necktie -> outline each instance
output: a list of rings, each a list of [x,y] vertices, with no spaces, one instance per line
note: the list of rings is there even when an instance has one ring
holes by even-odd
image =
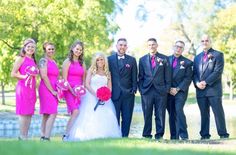
[[[207,52],[204,52],[203,61],[204,62],[208,61],[207,60]]]
[[[174,68],[176,68],[177,64],[177,60],[178,61],[176,57],[174,57],[174,60],[172,66]]]
[[[156,66],[155,56],[154,54],[151,58],[151,63],[153,70]]]

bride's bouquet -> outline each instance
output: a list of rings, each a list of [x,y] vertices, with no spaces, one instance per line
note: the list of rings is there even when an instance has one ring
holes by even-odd
[[[32,83],[33,81],[32,76],[37,76],[39,73],[39,69],[37,67],[33,66],[27,66],[25,69],[26,74],[27,76],[25,82],[25,86],[28,86],[28,84],[31,89],[32,87]]]
[[[106,100],[107,102],[111,97],[111,91],[108,87],[104,86],[99,88],[98,87],[96,94],[97,98],[99,99],[97,103],[94,108],[94,111],[96,111],[97,107],[100,105],[104,105]]]
[[[78,100],[79,100],[81,96],[86,94],[86,90],[83,85],[76,85],[75,87],[74,85],[73,91],[75,92],[76,96],[76,102],[78,102]]]
[[[67,91],[69,88],[69,83],[67,81],[63,79],[59,79],[56,83],[57,93],[57,97],[59,101],[63,98],[64,98],[64,96],[63,91]]]

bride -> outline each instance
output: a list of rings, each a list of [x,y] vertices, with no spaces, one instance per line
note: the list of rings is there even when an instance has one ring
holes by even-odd
[[[86,95],[81,97],[80,113],[75,122],[68,136],[68,141],[80,141],[101,138],[116,138],[121,137],[121,133],[116,116],[115,109],[111,99],[107,100],[104,105],[99,105],[94,112],[94,108],[97,103],[98,99],[96,96],[96,90],[102,86],[106,86],[111,89],[111,79],[108,67],[107,59],[103,53],[97,53],[93,58],[91,66],[88,71],[86,79],[86,86],[87,90]]]

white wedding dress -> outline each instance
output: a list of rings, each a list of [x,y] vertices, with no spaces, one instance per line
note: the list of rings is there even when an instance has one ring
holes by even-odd
[[[94,112],[94,108],[97,103],[98,99],[94,96],[88,91],[87,91],[85,95],[81,97],[81,104],[79,110],[80,112],[68,136],[68,141],[80,141],[93,139],[104,138],[116,138],[121,137],[121,133],[116,116],[116,114],[114,106],[111,100],[109,100],[103,105],[99,105],[96,110]],[[107,86],[107,84],[108,80],[106,76],[103,76],[96,74],[91,78],[91,86],[95,91],[99,88],[103,86]]]

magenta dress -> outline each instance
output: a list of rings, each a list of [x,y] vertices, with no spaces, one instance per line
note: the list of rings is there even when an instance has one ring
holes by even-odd
[[[68,72],[67,80],[72,88],[77,85],[81,85],[83,84],[83,80],[84,70],[82,65],[78,62],[74,62],[70,64]],[[75,97],[70,91],[70,90],[64,92],[65,100],[66,100],[68,113],[71,113],[73,110],[78,109],[80,104],[80,100]]]
[[[36,79],[34,76],[32,79],[32,86],[28,85],[30,84],[25,84],[26,79],[24,79],[18,80],[18,82],[16,86],[16,114],[19,115],[32,115],[34,114],[36,99]],[[26,67],[31,66],[37,67],[34,61],[34,59],[28,57],[24,57],[23,63],[22,64],[19,69],[20,74],[25,75],[26,75],[26,70],[25,72]]]
[[[39,87],[39,91],[40,109],[40,114],[55,114],[57,113],[58,101],[57,97],[55,96],[49,91],[44,82],[43,79],[41,79]],[[59,69],[55,61],[47,59],[47,75],[51,84],[51,85],[56,92],[56,83],[58,79],[59,75]]]

